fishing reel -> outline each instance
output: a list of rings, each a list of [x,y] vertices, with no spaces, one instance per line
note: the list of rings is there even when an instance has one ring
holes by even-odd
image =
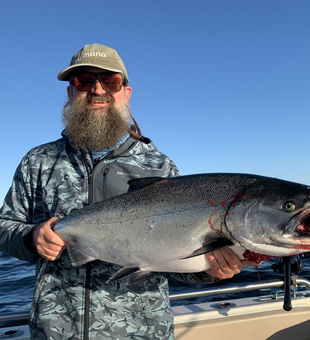
[[[303,264],[301,260],[299,255],[295,255],[290,257],[280,258],[278,261],[278,263],[272,265],[271,268],[274,272],[278,272],[282,274],[284,274],[285,270],[285,259],[289,259],[291,268],[291,272],[297,274],[301,272],[303,268]]]

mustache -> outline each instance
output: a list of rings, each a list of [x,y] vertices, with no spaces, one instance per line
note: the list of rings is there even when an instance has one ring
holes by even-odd
[[[93,103],[94,102],[113,103],[114,103],[114,98],[108,94],[106,93],[104,93],[100,95],[93,93],[88,93],[85,98],[84,97],[85,102]]]

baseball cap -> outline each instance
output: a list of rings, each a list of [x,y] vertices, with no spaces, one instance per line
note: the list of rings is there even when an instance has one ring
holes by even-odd
[[[114,72],[119,72],[125,75],[129,83],[129,80],[126,68],[122,60],[118,54],[116,50],[104,45],[95,43],[91,45],[86,45],[76,53],[72,57],[69,67],[66,68],[58,74],[57,78],[62,81],[69,81],[71,73],[75,71],[79,68],[88,66],[95,67]]]

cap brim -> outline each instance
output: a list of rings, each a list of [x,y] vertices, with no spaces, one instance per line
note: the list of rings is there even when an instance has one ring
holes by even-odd
[[[123,74],[123,71],[119,69],[115,68],[107,67],[102,67],[102,65],[99,65],[91,63],[87,64],[88,63],[84,63],[82,64],[78,64],[70,66],[62,71],[57,75],[57,78],[62,81],[69,81],[71,73],[80,68],[91,67],[95,67],[104,70],[106,70],[114,72],[119,72]],[[127,79],[127,75],[125,73],[125,75]]]

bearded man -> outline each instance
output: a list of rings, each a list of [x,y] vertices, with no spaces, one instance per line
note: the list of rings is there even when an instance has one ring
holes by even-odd
[[[78,267],[72,267],[64,241],[52,229],[58,219],[70,214],[73,209],[79,209],[86,205],[124,193],[128,190],[128,179],[158,176],[164,177],[180,175],[170,158],[158,151],[150,139],[143,137],[130,111],[129,100],[132,92],[126,68],[115,49],[99,44],[85,46],[73,56],[70,65],[58,74],[58,79],[70,82],[68,89],[68,101],[63,110],[64,130],[60,139],[34,148],[23,158],[15,173],[13,182],[0,211],[0,251],[25,261],[37,264],[38,277],[29,322],[32,339],[173,339],[173,320],[168,297],[168,277],[191,283],[214,282],[214,278],[228,278],[239,272],[247,262],[241,262],[230,249],[225,248],[207,255],[212,268],[208,272],[189,274],[151,273],[130,285],[126,280],[111,284],[105,282],[121,267],[97,260]]]

